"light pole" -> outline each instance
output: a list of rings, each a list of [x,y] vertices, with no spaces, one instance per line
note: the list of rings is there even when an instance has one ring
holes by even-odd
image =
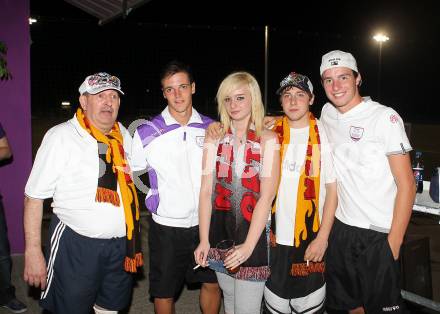
[[[265,77],[264,82],[265,82],[264,87],[264,105],[266,113],[267,113],[268,99],[268,68],[269,48],[269,27],[267,24],[265,27],[265,60],[264,65],[265,63],[264,73]]]
[[[382,33],[379,33],[374,36],[373,35],[373,39],[379,43],[378,65],[378,78],[377,93],[378,101],[380,101],[381,91],[381,72],[382,52],[382,44],[390,39],[389,38],[389,37]]]

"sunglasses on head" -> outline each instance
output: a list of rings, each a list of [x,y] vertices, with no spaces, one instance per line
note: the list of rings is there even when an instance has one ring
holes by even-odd
[[[107,74],[98,74],[91,76],[88,81],[89,86],[102,85],[109,85],[109,84],[117,88],[121,87],[120,86],[120,80],[115,76],[111,76]]]

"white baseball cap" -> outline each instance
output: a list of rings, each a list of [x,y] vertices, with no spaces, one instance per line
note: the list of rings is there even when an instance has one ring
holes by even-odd
[[[115,76],[109,74],[105,72],[102,72],[87,76],[86,78],[79,88],[80,96],[87,92],[89,94],[94,95],[99,93],[105,90],[113,89],[124,95],[121,89],[121,83],[119,79]]]
[[[357,64],[355,59],[351,53],[345,52],[339,50],[335,50],[325,54],[322,58],[322,62],[320,68],[320,75],[322,76],[323,72],[330,68],[339,67],[345,67],[351,69],[356,72],[358,72]]]

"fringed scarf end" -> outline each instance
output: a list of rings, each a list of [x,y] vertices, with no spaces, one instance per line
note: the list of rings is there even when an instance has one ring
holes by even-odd
[[[310,263],[293,263],[291,267],[290,275],[292,276],[303,277],[310,275],[312,273],[324,273],[325,269],[325,263],[323,262],[316,262],[318,263],[312,262],[308,262]]]
[[[143,258],[142,253],[136,253],[135,258],[125,257],[124,266],[125,271],[132,273],[136,273],[137,271],[137,267],[139,267],[143,265]]]
[[[95,200],[97,202],[101,202],[110,203],[118,207],[120,204],[120,199],[118,194],[117,191],[115,191],[101,187],[98,187],[97,190]]]

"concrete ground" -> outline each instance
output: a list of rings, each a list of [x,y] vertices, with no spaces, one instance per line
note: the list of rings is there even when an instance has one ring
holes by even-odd
[[[148,293],[148,251],[147,246],[148,244],[146,231],[148,227],[147,216],[141,216],[142,240],[142,245],[146,263],[141,272],[137,277],[136,285],[133,291],[133,296],[131,305],[129,309],[125,314],[147,314],[154,313],[153,303],[150,301]],[[13,271],[12,275],[14,284],[16,288],[16,296],[22,301],[27,304],[29,310],[25,313],[34,314],[38,314],[43,313],[38,304],[39,292],[37,289],[30,289],[24,281],[22,276],[24,263],[23,255],[15,255],[13,258]],[[200,313],[199,306],[199,289],[195,288],[189,289],[185,287],[176,304],[176,313],[191,314]],[[0,307],[0,314],[5,314],[10,312]],[[47,221],[43,224],[43,228],[48,225]],[[44,230],[43,232],[43,238],[45,238]]]
[[[439,221],[440,217],[426,215],[414,214],[410,225],[408,229],[408,234],[415,238],[428,237],[430,240],[430,254],[431,278],[425,278],[422,280],[431,280],[432,285],[433,299],[440,303],[440,228]],[[129,309],[125,314],[133,314],[154,313],[153,303],[150,300],[148,294],[148,259],[147,238],[148,220],[146,215],[141,215],[142,239],[142,244],[145,255],[146,264],[141,272],[137,277],[136,285],[133,291],[133,297],[131,305]],[[24,282],[22,278],[23,266],[23,255],[15,255],[13,258],[13,282],[16,288],[16,293],[17,297],[28,305],[28,309],[27,313],[34,314],[39,314],[43,313],[38,304],[39,292],[35,289],[30,289]],[[176,304],[176,313],[181,314],[192,314],[201,313],[199,307],[199,289],[195,288],[189,289],[185,287]],[[434,313],[418,307],[411,306],[410,313]],[[415,269],[409,268],[407,276],[415,276],[418,267],[416,262]],[[43,224],[43,240],[48,223],[46,220]],[[5,314],[10,312],[0,307],[0,314]],[[422,256],[416,256],[412,253],[409,253],[414,255],[413,259],[422,259],[426,258]],[[411,246],[416,250],[413,252],[418,252],[417,246]]]

